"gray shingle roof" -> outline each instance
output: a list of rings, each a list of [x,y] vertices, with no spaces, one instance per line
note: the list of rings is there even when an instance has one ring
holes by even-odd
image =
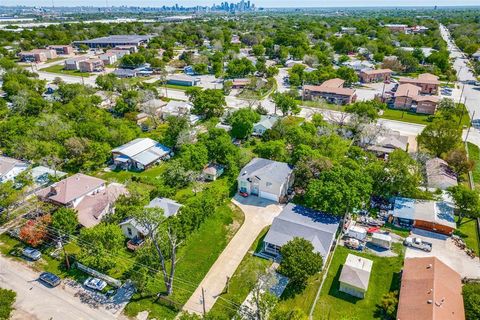
[[[148,208],[159,208],[163,209],[165,217],[169,217],[175,215],[178,211],[182,205],[171,199],[157,197],[150,201],[150,203],[145,207]]]
[[[281,214],[274,219],[271,227],[264,240],[267,243],[273,244],[280,247],[296,237],[302,238],[311,242],[314,247],[315,252],[320,253],[325,259],[333,242],[336,232],[339,226],[339,217],[323,213],[297,205],[290,203],[285,206]]]
[[[239,175],[239,178],[246,178],[256,176],[262,179],[262,177],[268,177],[268,180],[272,181],[276,181],[280,183],[286,181],[291,174],[293,170],[291,166],[286,163],[260,158],[254,158],[243,168]]]
[[[352,254],[348,254],[346,261],[342,269],[339,281],[364,290],[366,291],[368,288],[369,280],[373,263],[373,261],[368,259],[363,258]]]

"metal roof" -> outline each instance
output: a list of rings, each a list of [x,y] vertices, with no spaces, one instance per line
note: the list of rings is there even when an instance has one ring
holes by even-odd
[[[112,44],[119,43],[117,44],[134,43],[139,43],[147,41],[149,41],[152,36],[146,35],[113,35],[111,36],[103,37],[87,40],[79,41],[75,41],[74,43],[97,44],[106,44],[104,43]]]
[[[163,209],[165,217],[169,217],[175,215],[179,210],[182,205],[175,201],[171,199],[158,197],[150,201],[150,203],[145,207],[148,208],[159,208]]]
[[[311,242],[314,247],[315,252],[320,253],[324,259],[327,255],[334,240],[335,235],[339,225],[339,217],[319,212],[302,206],[289,203],[285,207],[280,214],[274,220],[271,227],[264,240],[267,243],[273,244],[280,247],[297,236]]]
[[[169,148],[152,139],[148,138],[138,138],[133,140],[128,143],[116,148],[112,150],[113,153],[117,153],[121,155],[126,156],[135,161],[143,165],[147,165],[157,160],[170,153],[171,151]]]
[[[450,227],[455,229],[456,225],[454,219],[454,208],[446,202],[438,202],[434,201],[403,198],[399,197],[395,198],[395,202],[392,214],[394,217],[411,220],[419,220],[431,222]]]
[[[348,254],[346,261],[342,269],[339,280],[341,282],[366,291],[368,288],[369,280],[373,263],[373,261],[368,259],[351,254]]]

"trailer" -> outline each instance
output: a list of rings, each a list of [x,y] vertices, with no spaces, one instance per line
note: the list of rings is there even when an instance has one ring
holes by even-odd
[[[372,237],[370,242],[375,245],[382,248],[389,249],[391,248],[392,238],[391,236],[386,234],[380,233],[373,233]]]
[[[352,238],[359,239],[357,240],[363,241],[365,240],[367,236],[367,232],[366,228],[352,224],[348,229],[346,233],[346,235]]]

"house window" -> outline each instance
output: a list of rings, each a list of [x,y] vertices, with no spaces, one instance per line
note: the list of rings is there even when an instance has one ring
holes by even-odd
[[[132,236],[132,229],[129,227],[127,227],[127,232],[129,236]]]

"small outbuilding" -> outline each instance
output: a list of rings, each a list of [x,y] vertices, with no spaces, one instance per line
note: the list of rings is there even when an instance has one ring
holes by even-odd
[[[224,166],[220,164],[209,164],[204,168],[202,173],[205,180],[210,181],[214,181],[223,174],[224,170]]]
[[[352,238],[359,239],[357,240],[363,241],[366,239],[367,235],[367,230],[363,227],[362,227],[354,224],[350,225],[347,231],[346,235]]]
[[[373,264],[373,261],[368,259],[357,256],[352,254],[348,254],[346,261],[342,269],[339,280],[340,285],[339,291],[346,293],[355,297],[363,299],[365,296],[369,284],[369,280]]]
[[[390,249],[392,241],[392,237],[389,235],[381,233],[373,233],[371,241],[372,244],[381,248],[388,249]]]

